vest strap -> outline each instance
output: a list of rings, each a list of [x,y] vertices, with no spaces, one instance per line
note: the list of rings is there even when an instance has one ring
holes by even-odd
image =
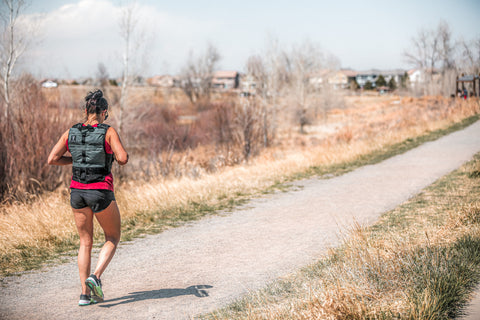
[[[88,183],[99,182],[103,181],[106,175],[110,173],[107,169],[103,167],[99,168],[95,168],[87,167],[89,168],[79,167],[72,167],[72,179],[78,182],[84,183]]]

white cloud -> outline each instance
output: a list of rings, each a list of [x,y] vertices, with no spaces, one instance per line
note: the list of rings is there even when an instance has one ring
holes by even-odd
[[[104,62],[111,76],[120,76],[123,41],[119,33],[119,22],[122,12],[122,8],[107,0],[82,0],[77,3],[65,5],[40,17],[42,27],[41,31],[43,42],[31,52],[26,68],[41,76],[74,77],[85,77],[94,76],[99,62]],[[150,59],[147,74],[154,74],[166,71],[176,72],[185,60],[190,49],[199,46],[203,48],[206,41],[205,35],[214,29],[216,23],[196,20],[186,17],[176,16],[160,11],[155,7],[138,4],[137,13],[139,17],[137,29],[145,35],[143,43],[148,49]],[[24,17],[28,19],[36,19],[39,15],[34,14]],[[169,65],[168,70],[163,70],[165,65]]]

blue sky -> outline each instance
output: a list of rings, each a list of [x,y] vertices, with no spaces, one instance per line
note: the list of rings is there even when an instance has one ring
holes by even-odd
[[[277,38],[285,50],[307,39],[339,58],[342,67],[363,70],[372,68],[385,69],[408,68],[401,53],[410,46],[410,41],[421,28],[435,28],[442,19],[450,25],[454,38],[468,40],[480,37],[480,0],[449,0],[427,1],[417,0],[385,1],[324,0],[269,1],[252,0],[236,1],[203,0],[191,1],[183,0],[169,1],[137,0],[142,27],[146,35],[147,57],[143,73],[149,75],[178,72],[185,63],[190,51],[201,53],[209,41],[219,49],[222,56],[220,68],[242,71],[249,55],[264,53],[268,36]],[[41,40],[32,50],[22,66],[38,76],[61,77],[85,77],[94,76],[99,62],[104,62],[111,76],[119,76],[121,68],[121,40],[118,33],[118,18],[122,1],[108,0],[33,0],[26,14],[27,18],[40,15],[44,26],[40,28]]]

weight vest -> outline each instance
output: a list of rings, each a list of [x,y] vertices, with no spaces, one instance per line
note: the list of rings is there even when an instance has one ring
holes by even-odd
[[[91,183],[104,181],[106,176],[110,173],[113,161],[113,154],[108,154],[105,149],[105,139],[107,130],[111,126],[104,124],[100,124],[96,127],[89,126],[83,126],[82,123],[78,123],[69,130],[68,141],[69,150],[72,156],[73,165],[72,168],[72,180],[82,183]]]

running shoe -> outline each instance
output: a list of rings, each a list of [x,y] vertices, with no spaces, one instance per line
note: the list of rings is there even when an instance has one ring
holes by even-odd
[[[78,305],[81,306],[86,306],[91,304],[95,304],[97,302],[93,300],[90,295],[86,295],[82,294],[81,293],[80,298]]]
[[[102,302],[104,299],[104,295],[102,289],[101,281],[93,274],[92,274],[85,280],[86,285],[90,288],[92,295],[92,299],[96,302]]]

